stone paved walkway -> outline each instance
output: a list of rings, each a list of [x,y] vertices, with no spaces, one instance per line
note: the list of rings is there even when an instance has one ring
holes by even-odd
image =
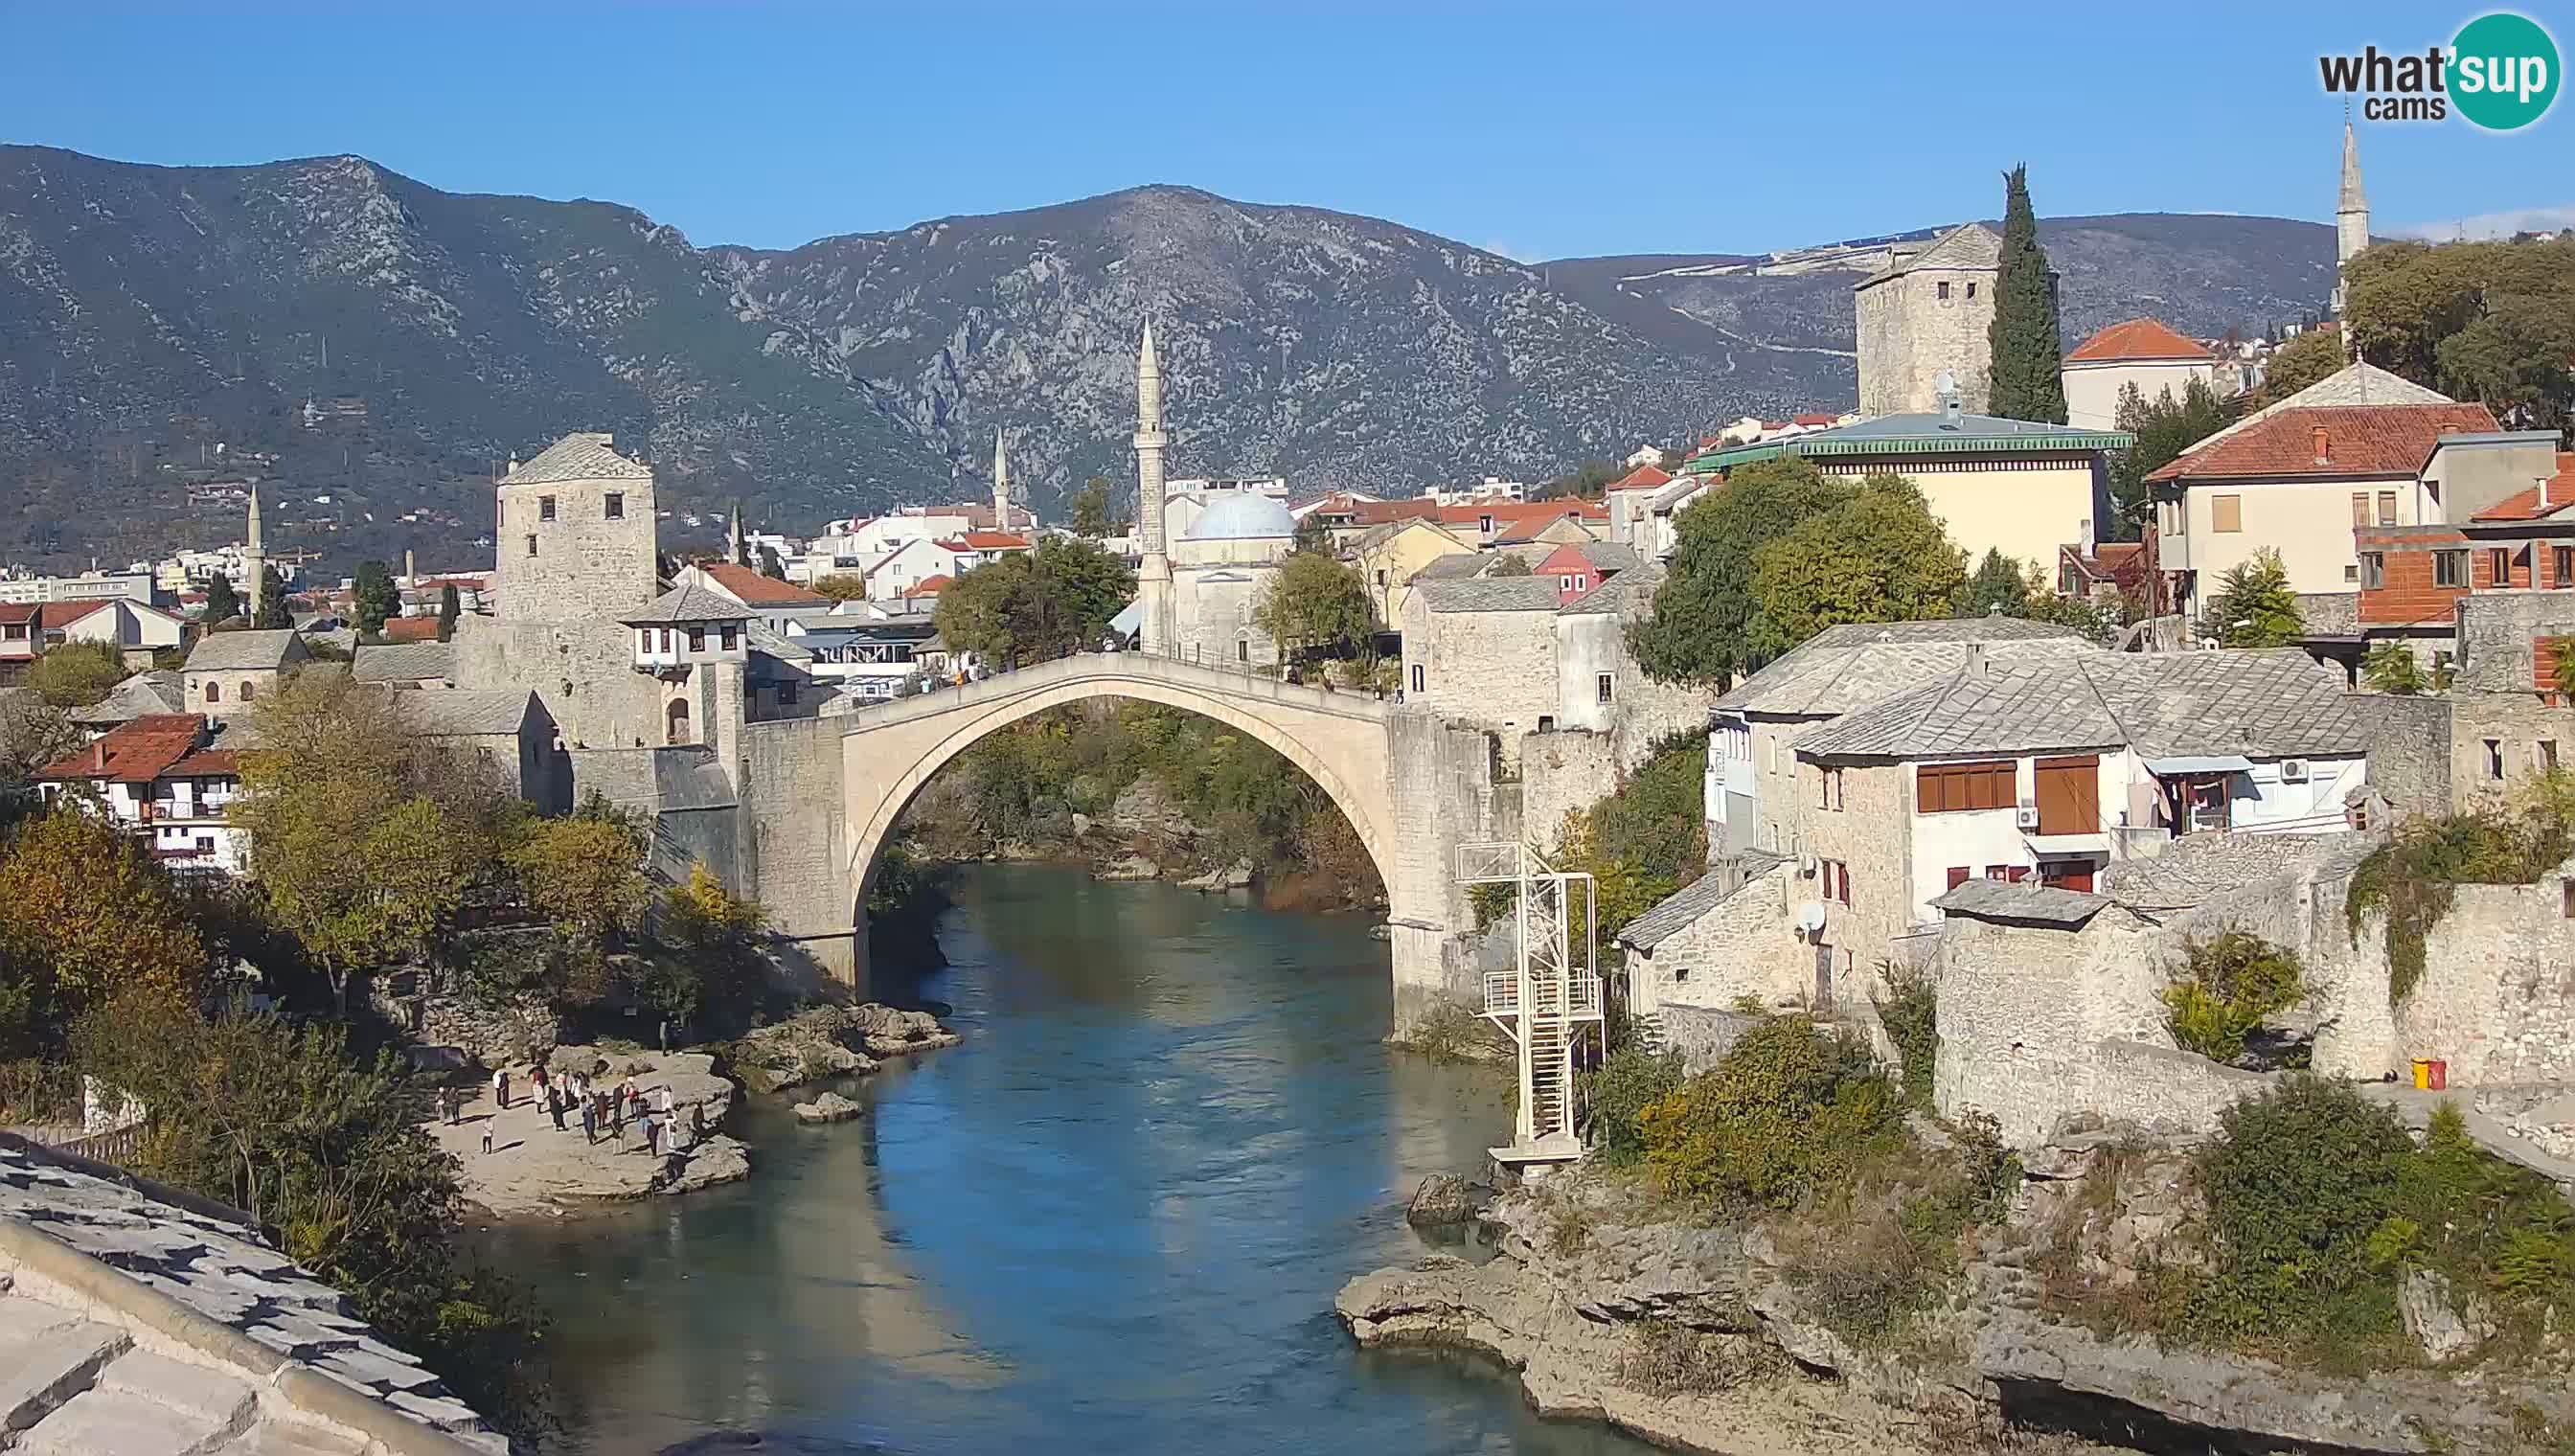
[[[562,1069],[606,1060],[611,1068],[597,1077],[604,1088],[629,1075],[647,1094],[666,1083],[673,1090],[679,1146],[658,1157],[646,1153],[641,1123],[630,1117],[621,1141],[602,1129],[597,1143],[585,1141],[577,1110],[566,1113],[566,1130],[558,1133],[528,1079],[528,1066],[512,1066],[510,1107],[498,1108],[488,1081],[470,1091],[457,1125],[433,1121],[429,1131],[461,1162],[465,1195],[495,1216],[569,1215],[658,1194],[684,1192],[748,1176],[749,1164],[744,1144],[717,1131],[737,1091],[733,1083],[713,1070],[713,1058],[703,1053],[617,1053],[582,1047],[559,1047],[552,1065]],[[692,1147],[688,1134],[692,1103],[704,1103],[709,1137]],[[485,1128],[492,1130],[493,1151],[481,1151]]]

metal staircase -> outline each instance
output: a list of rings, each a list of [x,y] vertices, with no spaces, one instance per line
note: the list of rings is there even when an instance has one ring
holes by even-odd
[[[1520,1097],[1513,1144],[1490,1152],[1505,1164],[1571,1160],[1583,1152],[1575,1132],[1574,1073],[1576,1054],[1586,1032],[1596,1032],[1602,1023],[1601,991],[1591,927],[1596,922],[1593,881],[1588,873],[1560,871],[1532,846],[1508,841],[1466,844],[1459,849],[1459,881],[1466,884],[1509,883],[1516,887],[1514,915],[1518,943],[1514,970],[1485,974],[1483,1014],[1510,1033],[1517,1048]],[[1573,884],[1580,883],[1582,944],[1578,963],[1571,952]]]

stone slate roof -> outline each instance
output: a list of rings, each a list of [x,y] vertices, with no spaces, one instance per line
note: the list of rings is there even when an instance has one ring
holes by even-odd
[[[1484,612],[1555,612],[1560,593],[1554,578],[1524,577],[1478,578],[1460,581],[1416,581],[1416,592],[1433,613]]]
[[[1994,616],[1880,624],[1851,624],[1829,628],[1759,670],[1717,700],[1715,709],[1767,716],[1832,718],[1960,668],[1965,662],[1967,643],[1983,644],[1991,658],[2097,652],[2097,646],[2071,629],[2015,618]]]
[[[2030,881],[2015,882],[1970,878],[1929,902],[1944,912],[1982,919],[2070,928],[2081,926],[2113,901],[2108,896],[2053,887]]]
[[[703,586],[694,578],[686,578],[636,615],[620,620],[627,625],[637,626],[748,621],[752,614],[741,603]]]
[[[1415,583],[1464,580],[1479,577],[1485,570],[1501,559],[1498,554],[1470,551],[1447,554],[1434,559],[1415,572],[1410,580]]]
[[[408,1353],[382,1342],[340,1293],[268,1245],[238,1212],[15,1139],[0,1137],[0,1430],[12,1433],[12,1449],[30,1452],[189,1452],[212,1456],[334,1456],[363,1449],[413,1456],[507,1453],[509,1444]]]
[[[448,681],[454,668],[454,644],[432,641],[359,646],[354,653],[351,673],[355,682],[373,684]]]
[[[1561,608],[1562,614],[1612,614],[1621,612],[1631,604],[1646,605],[1666,577],[1665,569],[1657,565],[1636,567],[1619,572]]]
[[[215,632],[203,637],[185,660],[184,669],[188,672],[222,672],[278,670],[305,652],[297,633],[289,629]]]
[[[184,711],[184,696],[180,674],[169,671],[152,671],[135,675],[116,685],[99,704],[74,711],[68,716],[73,723],[86,727],[107,727],[150,715],[173,714]]]
[[[2242,652],[2186,652],[2152,655],[2081,655],[2045,662],[1986,663],[1981,672],[1969,667],[1891,697],[1804,733],[1795,741],[1799,756],[1900,760],[2127,746],[2149,756],[2239,755],[2266,758],[2295,755],[2349,755],[2367,752],[2372,736],[2341,676],[2293,648]]]
[[[1705,874],[1631,920],[1616,936],[1620,944],[1647,951],[1694,922],[1738,890],[1758,880],[1785,862],[1784,856],[1756,850],[1742,856],[1755,862],[1749,866],[1750,872],[1738,883],[1728,888],[1724,875]]]
[[[502,483],[507,486],[600,480],[652,480],[651,468],[620,455],[613,448],[613,436],[608,433],[576,433],[568,435],[509,473]]]
[[[1593,568],[1606,572],[1631,571],[1641,565],[1642,559],[1632,547],[1618,543],[1595,540],[1569,543],[1574,551]]]
[[[421,736],[454,736],[515,735],[535,707],[535,694],[525,690],[466,691],[452,690],[425,690],[397,695],[396,702],[408,726]]]
[[[1981,223],[1966,223],[1951,229],[1917,254],[1891,262],[1888,267],[1872,275],[1856,287],[1863,288],[1924,268],[1980,270],[1998,271],[2000,263],[2001,237]]]

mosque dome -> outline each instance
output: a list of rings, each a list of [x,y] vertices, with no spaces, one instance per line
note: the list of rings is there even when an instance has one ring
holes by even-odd
[[[1286,507],[1273,497],[1257,492],[1248,491],[1232,494],[1208,507],[1191,526],[1183,539],[1191,541],[1249,540],[1293,537],[1297,526]]]

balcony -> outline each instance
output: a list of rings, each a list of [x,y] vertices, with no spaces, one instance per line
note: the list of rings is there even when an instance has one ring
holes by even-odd
[[[1554,994],[1554,988],[1541,983],[1535,985],[1534,1008],[1539,1015],[1553,1015],[1579,1021],[1601,1018],[1601,979],[1595,975],[1579,975],[1569,978],[1564,987],[1565,995]],[[1483,980],[1483,1015],[1496,1017],[1515,1017],[1520,1013],[1518,978],[1516,970],[1485,973]]]

